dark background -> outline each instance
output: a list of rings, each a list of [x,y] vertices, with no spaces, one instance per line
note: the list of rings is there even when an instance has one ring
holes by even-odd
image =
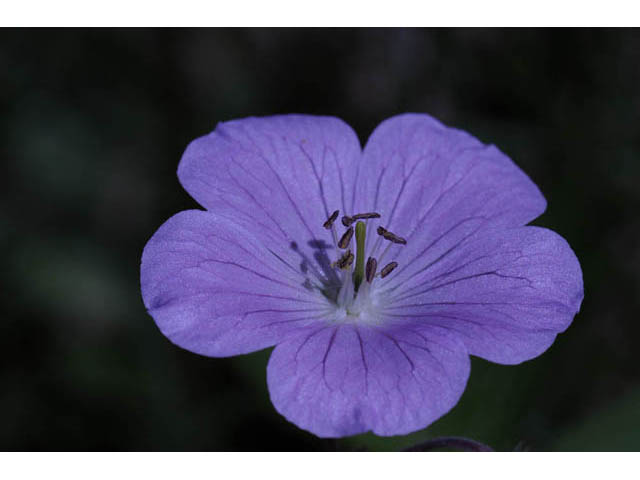
[[[0,345],[0,450],[393,450],[438,435],[465,435],[503,450],[640,450],[640,194],[640,30],[450,30],[330,30],[0,30],[1,191],[0,236],[3,246]],[[158,330],[142,304],[139,288],[139,261],[144,244],[168,217],[197,204],[180,188],[175,171],[187,142],[212,130],[218,121],[247,116],[294,112],[337,115],[353,126],[363,142],[379,121],[405,111],[425,112],[499,146],[539,185],[550,206],[537,223],[559,232],[574,248],[584,271],[585,297],[581,313],[543,356],[517,366],[501,366],[474,358],[468,387],[457,407],[426,430],[406,437],[384,438],[366,435],[335,441],[318,439],[287,422],[270,406],[264,373],[269,352],[222,359],[201,357],[173,346]]]

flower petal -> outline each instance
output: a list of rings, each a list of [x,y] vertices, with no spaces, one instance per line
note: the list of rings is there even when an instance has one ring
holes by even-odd
[[[401,330],[360,327],[348,324],[322,326],[279,344],[274,350],[268,365],[267,378],[272,401],[277,410],[291,422],[321,437],[341,437],[370,431],[383,436],[406,434],[425,427],[449,411],[458,401],[465,387],[470,367],[468,354],[456,335],[437,326],[419,331],[407,327]]]
[[[366,144],[356,180],[356,210],[377,211],[382,215],[381,223],[398,235],[407,239],[409,245],[423,244],[425,240],[434,240],[454,228],[468,233],[492,225],[521,226],[539,216],[546,209],[546,202],[536,185],[505,155],[494,146],[487,146],[466,132],[445,126],[432,117],[422,114],[406,114],[390,118],[377,127]],[[393,247],[392,255],[403,254],[403,247]]]
[[[318,255],[318,251],[333,245],[332,234],[321,226],[335,209],[343,211],[352,202],[354,174],[362,153],[358,138],[349,126],[338,118],[301,115],[285,115],[260,118],[248,118],[218,124],[213,132],[192,142],[185,151],[178,169],[178,176],[183,186],[198,202],[209,210],[251,220],[256,227],[268,231],[288,242],[296,242],[301,250],[311,259]]]
[[[464,342],[469,353],[498,363],[515,364],[539,355],[550,346],[556,335],[568,327],[579,310],[583,295],[582,273],[577,258],[565,240],[552,231],[537,227],[519,227],[505,230],[499,229],[485,231],[463,241],[445,245],[426,253],[415,265],[400,272],[381,295],[387,295],[387,315],[401,322],[409,322],[428,327],[439,325],[457,333]]]
[[[164,223],[148,242],[143,253],[141,268],[141,288],[145,305],[161,330],[173,343],[194,352],[211,356],[224,356],[245,353],[272,346],[289,332],[301,329],[323,317],[327,302],[305,283],[305,277],[298,269],[299,258],[295,252],[278,244],[264,234],[260,237],[239,219],[231,219],[208,212],[192,210],[179,213]]]

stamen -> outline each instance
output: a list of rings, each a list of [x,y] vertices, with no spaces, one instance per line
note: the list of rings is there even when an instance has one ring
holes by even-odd
[[[382,238],[381,236],[378,236],[370,252],[369,252],[371,256],[373,256],[377,254],[378,248],[383,239]]]
[[[337,276],[341,284],[335,300],[338,306],[345,309],[348,315],[357,316],[371,306],[372,299],[371,295],[372,283],[376,277],[385,278],[397,268],[398,262],[392,261],[378,271],[378,266],[383,265],[384,258],[389,251],[397,245],[407,245],[407,240],[380,226],[365,221],[369,219],[378,219],[382,216],[376,212],[369,212],[357,213],[351,216],[345,214],[341,218],[341,222],[346,228],[339,240],[336,231],[338,225],[336,221],[339,217],[339,210],[335,210],[323,224],[324,229],[331,230],[335,245],[337,261],[331,263],[331,273]],[[365,250],[367,233],[375,229],[378,235],[371,250],[366,255]],[[388,241],[380,256],[377,252],[378,248],[384,241]],[[353,238],[355,242],[355,246],[350,245]]]
[[[336,249],[336,255],[339,256],[340,254],[338,247],[338,240],[335,225],[335,221],[339,214],[339,210],[335,210],[328,219],[324,222],[323,227],[328,230],[331,230],[332,237],[334,245]]]
[[[347,270],[343,277],[343,281],[337,297],[337,304],[341,306],[347,307],[352,305],[354,297],[354,287],[351,276]]]
[[[369,213],[361,213],[357,214],[352,217],[353,220],[365,219],[380,218],[380,214],[375,212],[371,212]]]
[[[381,264],[386,255],[388,253],[392,246],[396,245],[395,244],[391,242],[389,242],[386,247],[378,258]],[[380,236],[379,238],[381,238]]]
[[[347,216],[343,216],[341,220],[343,225],[346,227],[347,227],[351,226],[354,222],[355,220],[351,217]]]
[[[336,262],[336,266],[341,269],[344,270],[348,268],[352,265],[354,258],[354,254],[350,251],[352,250],[347,250],[343,256]]]
[[[385,239],[397,244],[406,245],[407,243],[406,239],[403,238],[398,236],[387,230],[381,226],[378,226],[377,231],[378,235],[382,236]]]
[[[398,266],[398,262],[392,262],[388,264],[380,271],[381,278],[385,278],[388,275]]]
[[[328,219],[324,222],[323,227],[328,230],[332,228],[333,224],[337,218],[339,214],[339,210],[335,210]]]
[[[340,239],[338,243],[338,247],[342,249],[346,249],[350,242],[354,232],[354,228],[350,227],[343,235]]]
[[[377,267],[377,260],[373,257],[369,257],[367,261],[366,268],[366,279],[368,283],[372,283],[373,280],[375,276]]]

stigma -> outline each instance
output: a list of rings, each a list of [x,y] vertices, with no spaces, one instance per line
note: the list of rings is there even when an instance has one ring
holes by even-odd
[[[341,216],[341,223],[345,230],[340,235],[336,228],[339,210],[335,210],[323,224],[324,228],[331,231],[336,251],[336,257],[331,266],[340,282],[339,288],[336,295],[328,298],[333,302],[336,308],[344,313],[347,317],[357,317],[366,312],[368,317],[372,317],[376,302],[374,293],[377,285],[390,275],[399,264],[393,260],[385,264],[383,262],[392,247],[402,247],[408,243],[405,239],[381,225],[377,225],[377,229],[368,229],[368,222],[381,222],[381,215],[376,212],[367,212]],[[366,251],[366,236],[368,230],[377,233],[377,238],[369,252]],[[377,252],[385,243],[386,247],[381,252]],[[378,265],[384,265],[379,271]]]

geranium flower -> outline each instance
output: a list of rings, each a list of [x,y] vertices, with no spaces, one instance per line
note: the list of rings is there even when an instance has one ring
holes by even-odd
[[[275,409],[296,425],[321,437],[339,437],[371,431],[379,435],[399,435],[422,429],[449,411],[459,401],[470,371],[469,354],[502,364],[516,364],[540,355],[571,322],[583,299],[582,275],[578,261],[566,241],[551,230],[525,225],[543,213],[547,203],[537,187],[505,154],[462,131],[446,127],[428,115],[408,114],[387,119],[373,132],[363,151],[353,130],[338,118],[298,115],[252,118],[220,123],[213,132],[190,143],[177,169],[182,186],[207,210],[181,211],[162,225],[145,246],[141,268],[141,286],[145,305],[162,332],[174,343],[195,353],[216,357],[237,355],[275,346],[267,368],[268,387]]]

